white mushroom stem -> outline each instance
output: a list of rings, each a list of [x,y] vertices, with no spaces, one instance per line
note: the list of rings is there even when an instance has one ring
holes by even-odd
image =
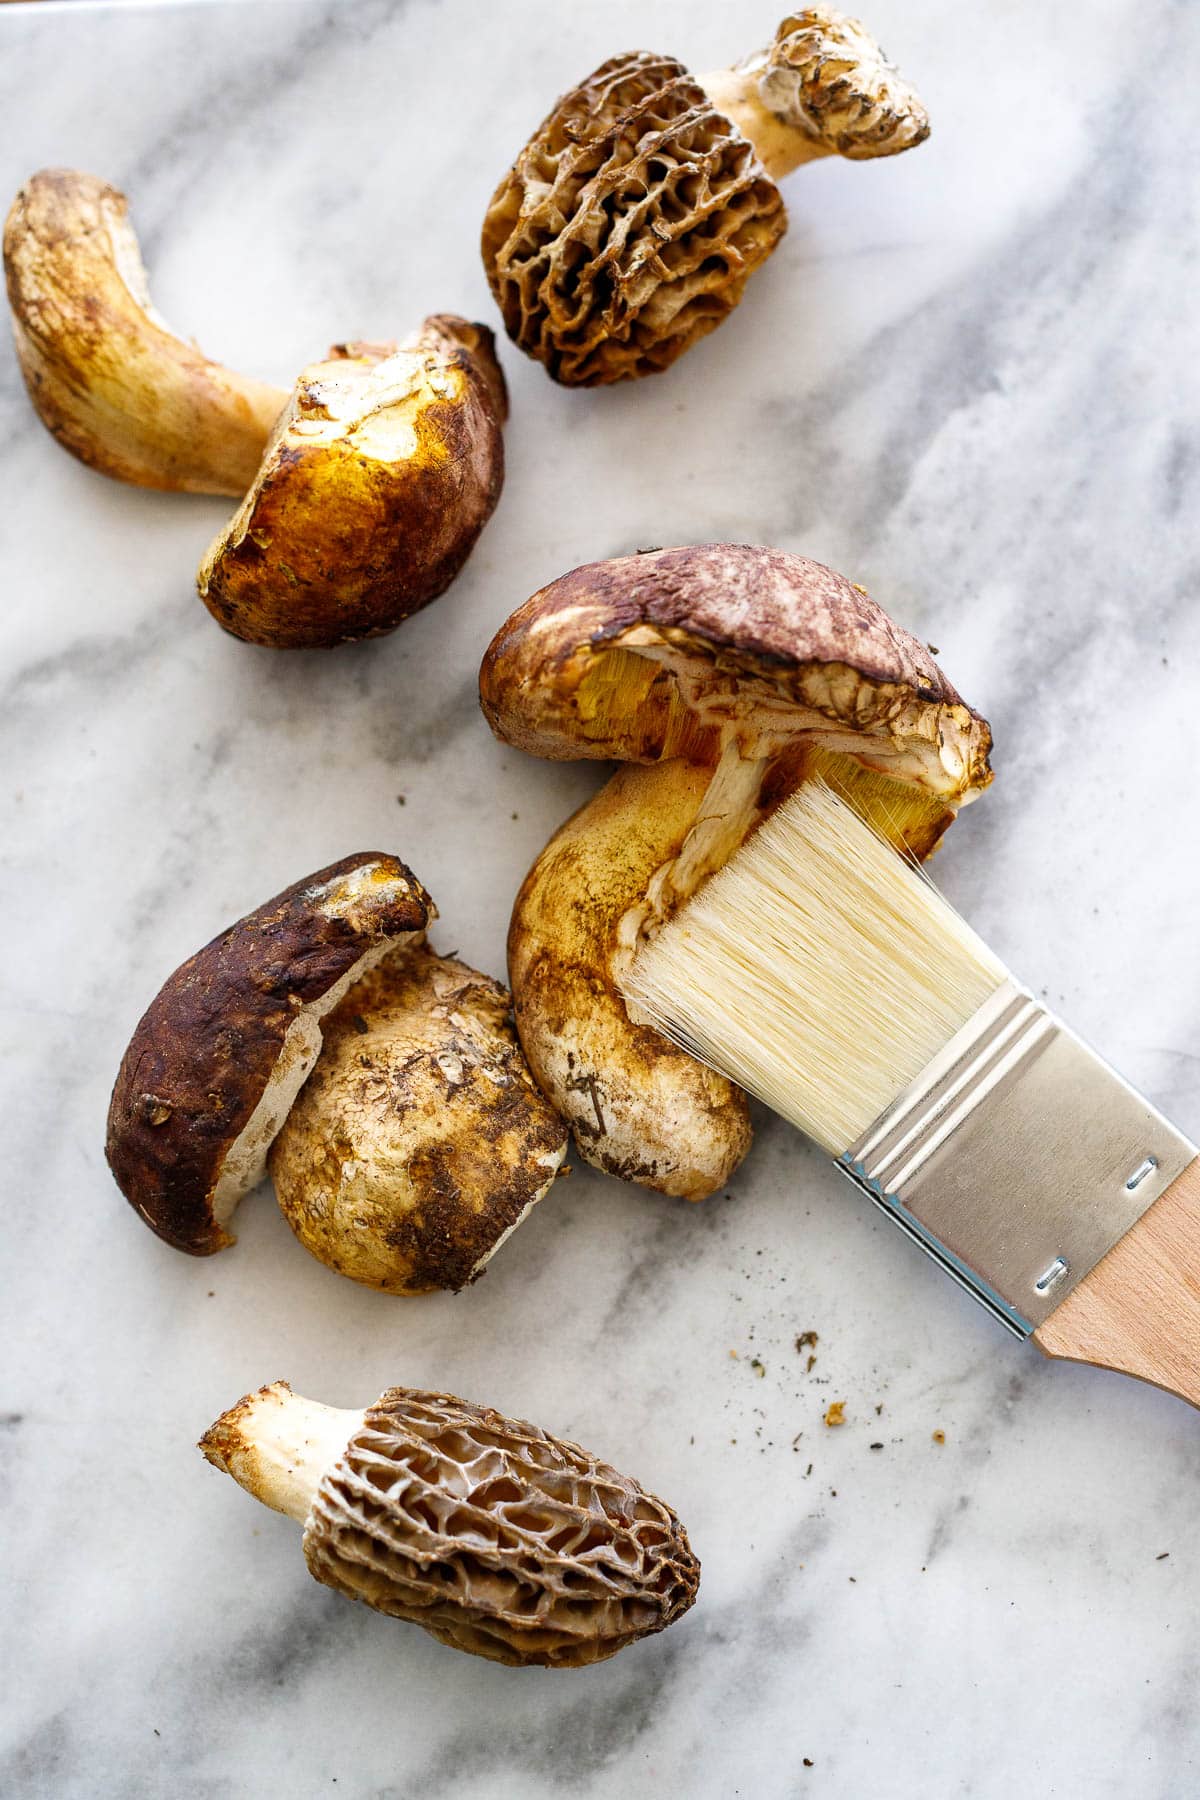
[[[922,102],[860,22],[822,4],[790,16],[781,23],[774,43],[735,66],[698,77],[715,106],[751,141],[767,173],[776,181],[803,163],[835,153],[857,160],[895,154],[922,141],[929,133],[928,115]]]
[[[201,1440],[199,1447],[210,1462],[232,1476],[245,1490],[266,1505],[303,1523],[325,1472],[341,1457],[354,1434],[363,1427],[365,1412],[333,1408],[294,1394],[287,1383],[279,1380],[242,1399],[218,1419]]]

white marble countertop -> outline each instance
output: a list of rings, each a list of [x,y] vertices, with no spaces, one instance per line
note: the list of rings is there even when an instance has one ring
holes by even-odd
[[[1196,604],[1196,186],[1188,170],[1200,10],[1159,0],[963,7],[961,0],[872,0],[867,17],[929,101],[935,136],[916,153],[876,167],[816,165],[790,183],[791,232],[732,320],[664,377],[599,393],[564,393],[506,345],[513,404],[505,498],[458,585],[391,639],[334,653],[272,655],[224,637],[193,596],[192,569],[227,504],[124,489],[73,462],[32,417],[7,343],[0,350],[5,1101],[7,1129],[2,1457],[8,1650],[0,1789],[15,1796],[506,1796],[1120,1796],[1177,1798],[1199,1787],[1200,1423],[1180,1402],[1114,1375],[1042,1362],[955,1291],[781,1124],[767,1120],[729,1195],[692,1209],[577,1169],[466,1294],[402,1303],[340,1281],[305,1255],[265,1192],[243,1205],[236,1249],[197,1263],[155,1241],[117,1194],[101,1157],[107,1091],[132,1024],[164,975],[218,928],[308,869],[360,846],[395,849],[440,903],[440,943],[499,973],[510,897],[537,849],[599,772],[532,762],[493,743],[475,704],[479,653],[512,606],[574,563],[644,545],[728,537],[804,550],[856,577],[924,638],[996,730],[996,787],[951,834],[939,877],[1002,954],[1195,1135],[1199,1131],[1200,611]],[[770,35],[773,11],[678,0],[309,3],[0,7],[0,192],[48,162],[90,168],[129,193],[161,310],[215,356],[283,382],[332,338],[397,335],[435,309],[494,319],[475,244],[490,186],[556,92],[618,48],[667,48],[703,69]],[[297,1533],[202,1464],[194,1439],[243,1390],[280,1375],[319,1399],[355,1406],[391,1382],[444,1386],[580,1439],[670,1499],[705,1565],[699,1605],[672,1631],[582,1674],[511,1671],[468,1658],[322,1590],[305,1575]],[[846,1401],[844,1429],[822,1427],[831,1399]],[[820,1333],[811,1372],[794,1338]]]

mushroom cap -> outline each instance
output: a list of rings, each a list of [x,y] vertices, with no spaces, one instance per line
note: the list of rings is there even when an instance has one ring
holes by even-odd
[[[304,1551],[309,1570],[322,1583],[394,1617],[410,1620],[453,1647],[508,1664],[576,1668],[608,1657],[638,1638],[662,1630],[685,1612],[695,1600],[700,1570],[682,1525],[670,1508],[605,1462],[535,1426],[441,1393],[393,1387],[366,1411],[364,1422],[320,1482],[305,1524]]]
[[[237,513],[205,553],[198,575],[199,593],[217,621],[237,638],[272,647],[321,647],[387,633],[446,589],[459,572],[498,501],[503,479],[503,425],[508,403],[490,329],[450,315],[437,315],[400,346],[359,343],[334,346],[328,359],[305,368],[266,448],[258,474]]]
[[[553,1183],[567,1146],[567,1129],[529,1074],[509,1021],[508,990],[453,958],[438,957],[424,945],[392,955],[354,985],[323,1022],[321,1055],[270,1150],[269,1166],[281,1210],[307,1249],[336,1271],[378,1289],[407,1294],[466,1286]]]
[[[679,61],[642,52],[612,58],[559,100],[496,189],[484,220],[481,247],[486,273],[510,337],[564,385],[597,385],[664,369],[736,307],[750,273],[771,253],[787,227],[782,198],[747,141]]]
[[[4,259],[16,352],[33,405],[51,433],[81,461],[114,478],[153,488],[242,495],[252,480],[271,428],[287,399],[285,392],[217,365],[173,332],[151,304],[145,272],[123,194],[94,176],[70,169],[46,169],[32,176],[17,193],[4,228]]]
[[[268,1147],[319,1054],[320,1020],[352,983],[394,946],[418,938],[437,911],[420,883],[399,859],[380,853],[360,853],[342,859],[297,882],[216,937],[170,976],[136,1027],[118,1074],[109,1107],[106,1154],[117,1184],[148,1225],[171,1245],[197,1255],[215,1252],[233,1241],[228,1221],[240,1198],[263,1177]]]
[[[988,785],[990,728],[953,689],[926,646],[892,621],[862,588],[809,558],[765,547],[718,543],[659,550],[581,566],[540,590],[503,624],[486,653],[479,678],[482,708],[496,736],[532,754],[556,760],[587,758],[650,762],[673,757],[714,764],[732,730],[745,756],[785,752],[793,739],[806,739],[959,803]]]

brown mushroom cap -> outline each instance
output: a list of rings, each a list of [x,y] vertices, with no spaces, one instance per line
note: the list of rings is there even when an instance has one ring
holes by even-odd
[[[197,589],[216,620],[236,637],[271,647],[322,647],[386,633],[444,591],[461,569],[497,502],[503,481],[503,424],[508,404],[490,330],[450,315],[439,315],[401,345],[335,345],[328,360],[305,368],[267,446],[259,472],[236,515],[208,549],[199,569]]]
[[[735,67],[695,78],[674,58],[638,52],[612,58],[559,100],[502,179],[489,204],[480,241],[484,267],[510,337],[564,385],[596,385],[660,371],[724,319],[739,301],[749,275],[770,255],[786,229],[786,212],[774,180],[802,162],[831,153],[861,159],[898,153],[929,135],[926,110],[859,23],[821,4],[783,19],[772,45]]]
[[[990,728],[959,697],[924,644],[893,622],[861,587],[813,560],[774,548],[720,543],[666,549],[580,566],[539,591],[503,624],[485,654],[479,681],[483,710],[497,737],[533,754],[556,760],[590,758],[651,762],[674,756],[715,763],[731,731],[760,755],[762,742],[783,747],[798,735],[811,735],[829,749],[843,749],[863,764],[960,803],[989,782]]]
[[[287,398],[285,392],[212,363],[194,345],[177,336],[154,309],[124,195],[93,176],[69,169],[47,169],[36,174],[17,192],[4,229],[4,260],[17,356],[34,406],[52,435],[83,462],[117,479],[148,487],[241,496],[252,481],[270,431]]]
[[[263,1177],[268,1148],[321,1049],[320,1016],[334,1007],[350,985],[397,944],[414,941],[437,913],[424,889],[404,864],[388,854],[350,855],[293,885],[215,938],[170,976],[140,1021],[120,1067],[109,1108],[106,1154],[119,1187],[146,1222],[171,1245],[194,1254],[209,1254],[234,1241],[228,1222],[240,1198]]]
[[[616,758],[644,767],[623,769],[551,840],[520,889],[509,931],[509,970],[519,1035],[533,1073],[575,1132],[584,1159],[668,1193],[698,1199],[724,1182],[750,1141],[743,1095],[700,1083],[685,1056],[627,1010],[619,985],[637,949],[803,779],[828,780],[884,834],[927,856],[960,807],[988,786],[990,729],[958,696],[925,646],[895,624],[861,588],[810,559],[759,547],[711,544],[631,556],[574,570],[532,597],[496,634],[481,670],[481,704],[498,737],[547,758]]]
[[[665,1629],[693,1605],[701,1572],[679,1519],[665,1504],[592,1454],[526,1423],[442,1393],[392,1387],[361,1415],[342,1413],[307,1402],[280,1381],[242,1400],[211,1427],[200,1446],[209,1461],[230,1473],[261,1501],[304,1521],[305,1560],[316,1580],[394,1617],[411,1621],[452,1647],[511,1665],[577,1668],[605,1659],[639,1638]]]
[[[509,1021],[511,997],[497,982],[422,945],[391,956],[354,985],[323,1023],[321,1055],[270,1150],[269,1166],[281,1210],[307,1249],[336,1271],[373,1287],[404,1294],[462,1287],[477,1277],[490,1257],[552,1185],[566,1150],[567,1130],[530,1076]]]
[[[669,57],[637,53],[612,58],[558,101],[500,183],[488,207],[481,243],[484,267],[510,337],[563,384],[592,386],[663,369],[733,310],[752,271],[769,255],[787,227],[782,198],[745,139],[680,63]]]

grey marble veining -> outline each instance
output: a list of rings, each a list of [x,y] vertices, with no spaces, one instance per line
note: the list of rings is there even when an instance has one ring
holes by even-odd
[[[31,415],[8,346],[0,350],[4,1028],[7,1153],[0,1454],[6,1563],[0,1793],[24,1796],[546,1797],[1054,1795],[1173,1800],[1198,1790],[1200,1426],[1180,1402],[1103,1372],[1048,1364],[995,1328],[775,1120],[727,1194],[691,1209],[576,1169],[466,1295],[404,1303],[354,1288],[307,1258],[264,1192],[243,1205],[235,1249],[196,1263],[154,1241],[111,1187],[100,1152],[109,1084],[132,1023],[164,974],[215,930],[308,868],[367,844],[400,852],[440,903],[439,943],[499,973],[510,894],[550,831],[599,779],[594,768],[540,765],[493,743],[475,706],[474,671],[490,632],[518,601],[573,563],[647,544],[730,537],[805,550],[845,570],[925,638],[997,731],[996,788],[955,827],[938,874],[1000,952],[1195,1135],[1200,1129],[1198,454],[1197,187],[1189,172],[1200,10],[1167,0],[964,7],[960,0],[872,0],[866,15],[929,101],[935,136],[916,153],[876,167],[815,165],[790,181],[791,231],[733,319],[664,377],[602,393],[566,394],[506,347],[513,401],[505,498],[455,589],[389,640],[332,654],[272,656],[226,639],[193,597],[192,571],[225,503],[125,490],[72,462]],[[491,184],[557,91],[613,51],[641,43],[710,67],[770,33],[773,12],[665,0],[308,3],[0,8],[0,191],[48,162],[89,167],[129,192],[160,309],[211,354],[284,383],[332,338],[396,335],[434,309],[494,318],[475,247]],[[705,1565],[699,1605],[679,1627],[588,1673],[513,1672],[466,1658],[320,1589],[304,1573],[297,1534],[202,1464],[194,1439],[245,1388],[281,1375],[320,1399],[354,1406],[394,1381],[444,1386],[577,1436],[675,1504]],[[845,1428],[822,1427],[829,1400],[846,1401]],[[819,1332],[813,1369],[793,1343]]]

